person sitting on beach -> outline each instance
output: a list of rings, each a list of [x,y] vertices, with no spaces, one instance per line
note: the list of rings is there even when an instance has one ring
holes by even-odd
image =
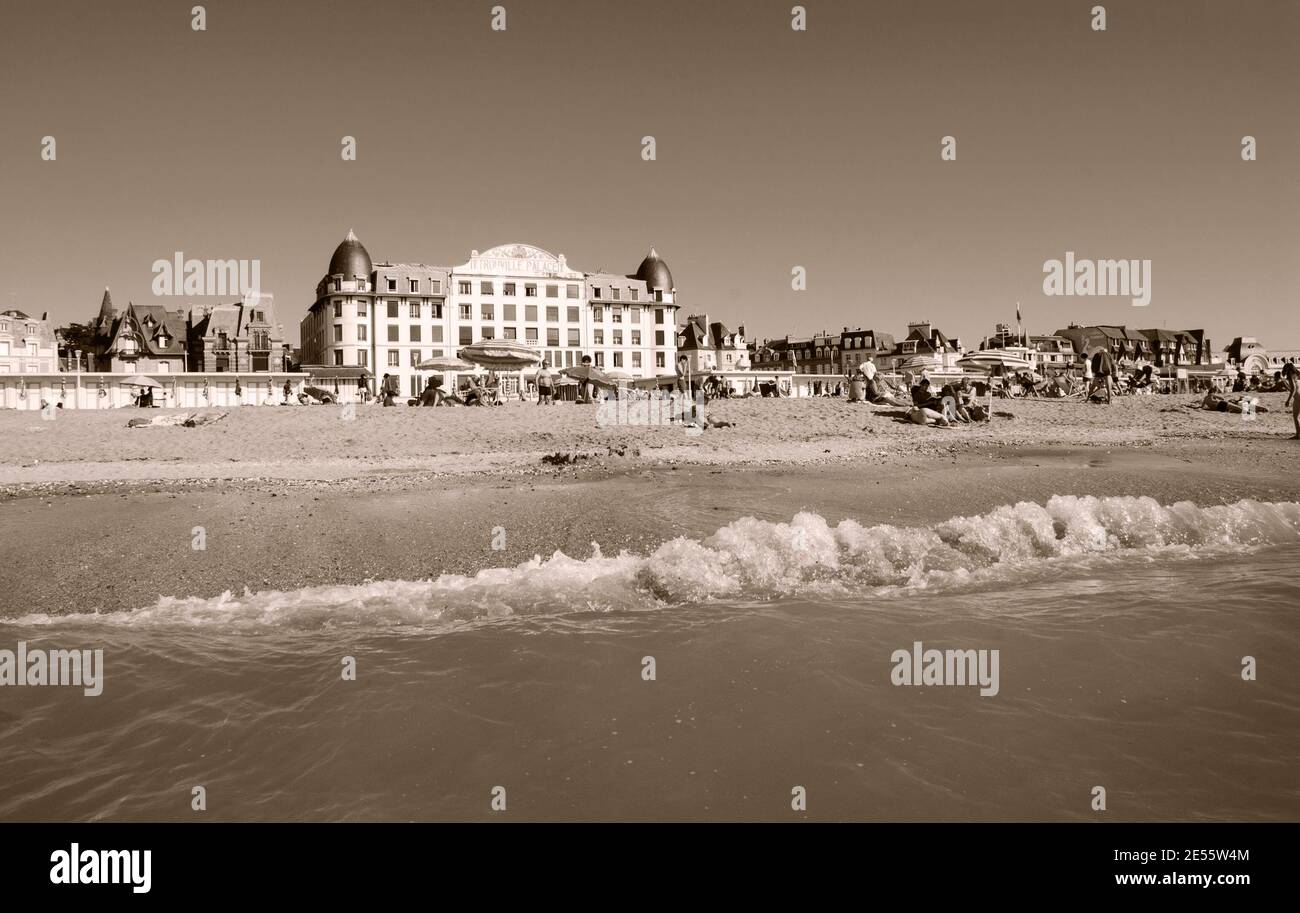
[[[888,387],[880,376],[874,363],[868,362],[861,366],[861,370],[866,379],[866,388],[865,392],[868,402],[877,405],[888,405],[905,408],[909,408],[914,404],[895,395]]]
[[[866,385],[863,376],[859,373],[855,373],[847,378],[848,400],[849,403],[857,403],[865,401],[865,389]]]
[[[419,398],[419,406],[436,406],[441,405],[445,398],[441,390],[442,377],[439,375],[434,375],[429,378],[424,389]]]
[[[934,393],[931,387],[929,378],[923,375],[919,382],[911,388],[911,394],[914,406],[939,411],[943,409],[942,398]]]

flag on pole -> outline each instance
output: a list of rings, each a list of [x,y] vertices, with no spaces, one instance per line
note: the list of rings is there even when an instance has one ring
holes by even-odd
[[[1017,303],[1017,322],[1019,325],[1022,321],[1020,305],[1021,304]]]

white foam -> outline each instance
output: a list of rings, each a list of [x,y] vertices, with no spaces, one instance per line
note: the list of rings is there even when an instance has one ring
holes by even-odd
[[[799,513],[787,524],[745,517],[700,540],[678,537],[643,555],[604,556],[596,544],[589,558],[573,558],[559,552],[514,566],[485,569],[472,576],[447,574],[425,581],[391,581],[191,598],[161,597],[155,606],[128,612],[73,615],[32,614],[7,620],[10,624],[41,625],[76,622],[132,626],[211,626],[227,629],[418,626],[437,626],[521,615],[644,609],[691,603],[768,600],[791,596],[860,596],[1010,579],[1062,559],[1143,555],[1172,551],[1185,555],[1237,553],[1263,546],[1300,542],[1300,504],[1245,501],[1207,508],[1184,502],[1164,507],[1151,498],[1054,496],[1044,505],[1026,502],[1003,506],[981,516],[952,518],[933,527],[865,526],[851,519],[832,526],[818,513]]]

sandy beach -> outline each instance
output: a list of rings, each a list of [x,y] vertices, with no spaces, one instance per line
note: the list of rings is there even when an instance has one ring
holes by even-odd
[[[205,427],[127,428],[138,410],[69,413],[47,422],[32,414],[0,412],[0,533],[10,548],[6,588],[11,605],[54,606],[59,610],[113,611],[148,605],[164,594],[201,595],[379,579],[417,579],[513,563],[558,550],[582,557],[597,543],[607,551],[649,548],[677,535],[701,537],[742,516],[784,521],[803,508],[831,518],[922,525],[1023,500],[1042,501],[1053,494],[1149,495],[1164,503],[1187,499],[1204,506],[1250,497],[1270,501],[1300,499],[1300,481],[1293,471],[1296,449],[1279,394],[1262,397],[1272,410],[1255,420],[1187,408],[1190,397],[1126,397],[1107,407],[1072,402],[999,400],[991,423],[943,430],[896,421],[896,411],[830,399],[717,401],[707,408],[711,419],[733,423],[692,436],[678,427],[596,427],[594,407],[455,409],[362,408],[347,422],[333,408],[247,408]],[[192,528],[203,525],[211,540],[201,554],[190,548]],[[493,528],[507,529],[505,549],[489,548]],[[565,466],[543,462],[555,453],[581,458]],[[14,573],[55,562],[57,574]]]

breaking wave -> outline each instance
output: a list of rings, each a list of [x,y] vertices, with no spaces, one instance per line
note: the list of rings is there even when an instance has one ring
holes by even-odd
[[[281,591],[226,593],[214,598],[161,597],[156,605],[130,612],[70,615],[31,614],[6,623],[35,625],[83,622],[132,626],[216,626],[224,629],[305,628],[408,625],[437,626],[525,615],[644,609],[713,602],[767,601],[790,597],[865,597],[999,581],[1054,569],[1053,562],[1172,554],[1191,557],[1240,553],[1257,547],[1300,543],[1300,504],[1247,501],[1203,508],[1186,501],[1164,507],[1152,498],[1052,496],[1045,505],[1027,502],[1002,506],[984,515],[954,518],[931,527],[867,526],[849,519],[832,526],[818,513],[799,513],[788,523],[774,523],[747,516],[700,540],[682,537],[665,542],[649,554],[603,555],[595,543],[590,558],[574,558],[559,552],[514,566],[485,569],[471,576],[448,574],[424,581],[382,581]]]

